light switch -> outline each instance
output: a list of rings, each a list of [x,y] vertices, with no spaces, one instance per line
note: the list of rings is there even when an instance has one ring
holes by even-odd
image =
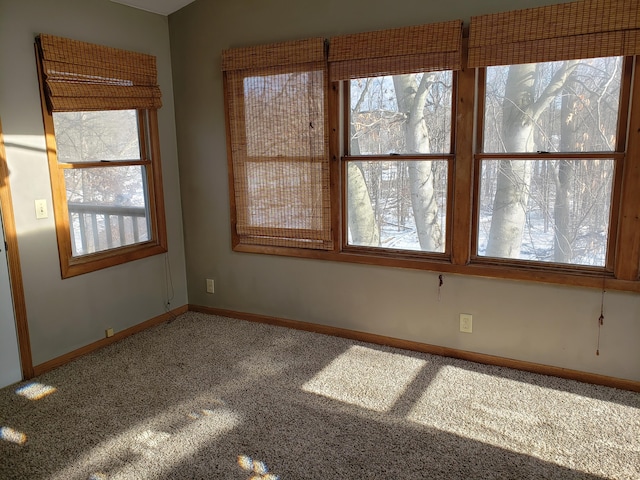
[[[46,199],[35,200],[36,217],[37,219],[41,219],[48,218],[47,204]]]

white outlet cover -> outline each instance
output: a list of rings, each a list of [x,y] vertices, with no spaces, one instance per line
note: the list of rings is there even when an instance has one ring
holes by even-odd
[[[472,315],[470,314],[460,314],[460,331],[466,333],[472,333]]]

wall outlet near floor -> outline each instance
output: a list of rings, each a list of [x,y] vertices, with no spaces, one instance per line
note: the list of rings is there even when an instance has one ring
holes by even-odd
[[[206,279],[206,289],[207,293],[209,293],[213,294],[214,292],[214,280],[212,279]]]
[[[109,328],[105,330],[105,334],[106,338],[112,337],[114,335],[114,331],[113,328]]]
[[[470,314],[460,314],[460,332],[471,333],[472,333],[472,315]]]

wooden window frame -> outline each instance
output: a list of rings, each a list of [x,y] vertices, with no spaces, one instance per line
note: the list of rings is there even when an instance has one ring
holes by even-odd
[[[456,130],[455,125],[457,116],[456,107],[456,99],[458,71],[451,71],[452,77],[451,122],[451,128],[449,133],[450,143],[449,153],[421,154],[365,155],[351,155],[349,146],[350,134],[350,85],[349,81],[335,82],[342,85],[343,108],[342,113],[342,139],[343,151],[340,157],[340,176],[341,225],[346,225],[348,221],[347,214],[347,203],[348,187],[346,179],[348,162],[365,161],[379,162],[390,161],[447,161],[447,199],[445,216],[445,227],[444,252],[437,252],[356,245],[348,243],[348,228],[341,229],[341,251],[348,253],[387,256],[391,258],[410,258],[440,261],[450,261],[452,253],[452,226],[453,206],[452,195],[454,180],[454,167],[456,159]]]
[[[331,220],[334,216],[332,212],[331,171],[329,155],[328,111],[328,71],[326,61],[326,45],[324,39],[316,37],[298,41],[286,42],[254,47],[237,48],[224,51],[222,61],[227,141],[232,247],[234,251],[267,253],[300,249],[311,252],[333,250],[335,243],[335,230]],[[321,82],[315,83],[322,86],[322,131],[313,126],[313,122],[309,122],[310,132],[314,132],[316,143],[321,137],[317,132],[321,131],[323,150],[321,155],[315,150],[306,155],[267,154],[262,156],[250,156],[248,149],[244,83],[247,78],[289,75],[295,73],[322,74]],[[295,226],[285,227],[251,224],[251,200],[264,200],[268,197],[256,195],[249,188],[250,180],[257,180],[257,176],[250,177],[247,173],[247,165],[252,162],[265,165],[287,162],[319,168],[319,182],[313,183],[311,188],[320,198],[320,205],[316,212],[317,228],[299,228]],[[301,206],[309,211],[318,205],[307,205]],[[307,87],[312,88],[312,82]]]
[[[452,168],[449,177],[447,232],[449,253],[434,255],[421,252],[401,252],[346,245],[345,179],[346,163],[351,157],[345,157],[348,121],[344,81],[330,81],[328,95],[329,153],[330,159],[332,222],[335,241],[331,251],[317,251],[284,247],[245,247],[244,251],[267,254],[389,267],[397,267],[436,272],[561,285],[623,291],[640,293],[640,191],[637,187],[640,183],[640,54],[627,51],[623,75],[618,129],[619,141],[626,139],[625,143],[617,145],[616,152],[599,154],[603,157],[616,158],[615,180],[613,184],[608,256],[605,267],[597,268],[567,265],[555,265],[544,262],[498,260],[475,256],[477,234],[475,206],[477,202],[480,160],[498,155],[483,154],[479,146],[481,127],[479,99],[483,97],[477,86],[483,85],[484,68],[468,65],[469,42],[467,30],[462,41],[462,68],[455,73],[456,83],[453,102],[456,113],[452,125],[454,140],[452,144]]]
[[[141,160],[105,162],[62,163],[58,161],[53,117],[46,107],[44,95],[40,95],[43,102],[43,116],[52,193],[58,249],[62,278],[68,278],[155,255],[168,252],[162,182],[157,114],[157,110],[137,110]],[[66,169],[105,167],[142,166],[146,174],[148,218],[150,240],[79,256],[73,256],[64,173]]]
[[[618,212],[620,208],[621,187],[625,160],[627,124],[628,119],[633,58],[624,56],[621,80],[621,88],[617,127],[617,138],[615,150],[603,152],[530,152],[492,153],[483,151],[486,90],[486,68],[478,68],[476,91],[477,95],[475,152],[474,157],[473,202],[474,206],[472,219],[471,244],[471,262],[481,265],[492,265],[516,268],[536,268],[550,271],[573,272],[577,274],[596,275],[614,278],[615,254],[617,250]],[[614,170],[608,231],[607,252],[604,266],[600,267],[539,261],[522,259],[491,257],[478,254],[480,176],[482,160],[534,160],[538,161],[550,159],[584,160],[609,159],[614,160]]]
[[[155,255],[168,252],[157,110],[161,105],[159,88],[156,84],[156,72],[155,57],[148,55],[42,34],[36,38],[35,51],[49,169],[59,257],[62,278],[68,278]],[[106,168],[136,166],[144,167],[146,186],[149,240],[83,255],[73,255],[64,170],[76,168]],[[140,159],[126,161],[62,163],[58,161],[53,112],[124,110],[137,111]]]

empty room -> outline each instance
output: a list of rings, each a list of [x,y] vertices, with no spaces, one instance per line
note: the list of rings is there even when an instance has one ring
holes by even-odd
[[[635,0],[452,0],[448,2],[359,0],[312,2],[285,0],[0,0],[0,309],[0,480],[226,479],[640,479],[640,4]]]

